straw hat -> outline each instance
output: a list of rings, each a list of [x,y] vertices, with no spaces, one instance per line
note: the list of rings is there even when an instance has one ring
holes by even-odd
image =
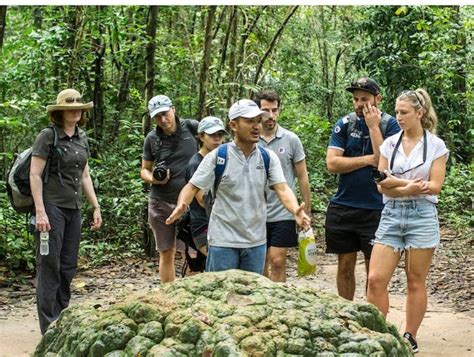
[[[65,89],[58,94],[56,102],[56,105],[48,105],[47,110],[50,114],[55,111],[74,110],[88,110],[93,108],[93,102],[83,103],[82,100],[82,96],[77,90],[73,89]]]

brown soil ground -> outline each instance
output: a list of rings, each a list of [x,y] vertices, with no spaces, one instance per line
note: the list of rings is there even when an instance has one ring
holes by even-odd
[[[454,233],[445,231],[443,236],[445,246],[436,253],[430,275],[428,310],[418,334],[420,352],[417,356],[474,356],[474,317],[472,308],[473,258],[471,246],[464,241],[462,249],[458,246],[458,238]],[[103,305],[109,304],[132,292],[142,291],[157,286],[159,282],[154,260],[133,259],[100,268],[81,270],[73,282],[73,296],[71,304],[87,301],[95,301]],[[0,356],[28,356],[33,352],[41,337],[37,319],[34,292],[34,278],[28,277],[24,283],[0,288]],[[316,273],[310,277],[298,278],[295,271],[297,250],[292,248],[289,253],[288,283],[300,286],[305,285],[336,293],[335,277],[337,266],[335,257],[324,254],[324,243],[319,242],[320,247],[319,262]],[[399,268],[392,280],[389,320],[403,333],[404,329],[404,305],[405,283],[403,269]],[[357,288],[355,300],[365,302],[365,269],[361,255],[356,268]]]

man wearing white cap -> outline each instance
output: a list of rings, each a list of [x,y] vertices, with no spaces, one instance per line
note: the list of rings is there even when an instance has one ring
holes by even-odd
[[[151,186],[148,208],[148,220],[154,234],[157,251],[159,252],[159,273],[161,282],[169,282],[175,279],[175,266],[174,261],[176,248],[175,225],[166,225],[165,220],[176,206],[176,202],[180,191],[185,184],[185,172],[187,164],[192,156],[197,152],[197,143],[194,137],[197,133],[198,121],[189,119],[181,120],[175,113],[175,109],[170,98],[164,95],[159,95],[154,97],[149,101],[148,106],[150,117],[156,121],[157,127],[148,134],[144,141],[141,178]]]
[[[268,174],[262,152],[257,146],[262,128],[262,112],[255,102],[248,99],[242,99],[233,104],[229,111],[230,127],[234,137],[232,142],[228,144],[227,162],[219,185],[210,217],[208,235],[208,256],[205,271],[220,271],[230,269],[240,269],[263,274],[266,251],[266,211],[265,190],[267,183],[274,189],[285,207],[293,214],[298,225],[308,228],[311,220],[304,211],[304,204],[299,205],[293,192],[287,184],[278,158],[274,152],[265,151],[269,157]],[[207,192],[214,185],[216,165],[219,163],[216,149],[205,157],[189,182],[181,191],[176,208],[167,220],[166,224],[173,224],[185,211],[187,206],[199,190]]]
[[[202,144],[200,149],[190,160],[186,169],[186,181],[189,181],[199,166],[205,156],[224,142],[224,138],[227,133],[221,119],[213,116],[208,116],[199,121],[198,132],[198,136]],[[190,205],[190,224],[191,232],[196,248],[203,254],[207,256],[207,236],[209,219],[204,208],[203,196],[205,192],[199,191]]]

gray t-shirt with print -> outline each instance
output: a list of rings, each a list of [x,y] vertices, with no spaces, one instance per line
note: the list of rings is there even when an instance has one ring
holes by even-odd
[[[267,183],[267,177],[262,156],[257,147],[246,159],[241,149],[233,142],[228,144],[228,155],[225,169],[218,188],[209,223],[208,234],[208,243],[212,246],[238,248],[249,248],[258,246],[266,243],[266,213],[265,190]],[[203,191],[208,191],[213,186],[215,177],[215,169],[217,158],[217,148],[205,156],[205,157],[189,182]],[[276,184],[286,182],[279,160],[275,153],[269,150],[270,160],[268,179],[268,183],[271,187]]]
[[[280,161],[286,181],[292,190],[294,190],[295,178],[295,164],[305,159],[305,155],[302,143],[296,134],[288,130],[278,126],[274,137],[267,143],[264,139],[260,138],[260,144],[276,153]],[[273,190],[267,189],[267,222],[276,222],[286,220],[294,220],[294,216],[282,205],[276,194]]]

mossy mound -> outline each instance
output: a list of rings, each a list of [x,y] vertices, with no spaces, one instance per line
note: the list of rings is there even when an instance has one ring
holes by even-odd
[[[373,305],[353,303],[331,294],[308,288],[297,288],[275,283],[259,275],[237,270],[200,274],[163,285],[144,295],[133,296],[120,303],[101,310],[89,305],[77,305],[64,310],[57,322],[51,325],[35,351],[35,356],[156,356],[163,357],[174,356],[333,356],[339,355],[354,356],[411,356],[411,351],[394,326],[386,323],[383,317]]]

